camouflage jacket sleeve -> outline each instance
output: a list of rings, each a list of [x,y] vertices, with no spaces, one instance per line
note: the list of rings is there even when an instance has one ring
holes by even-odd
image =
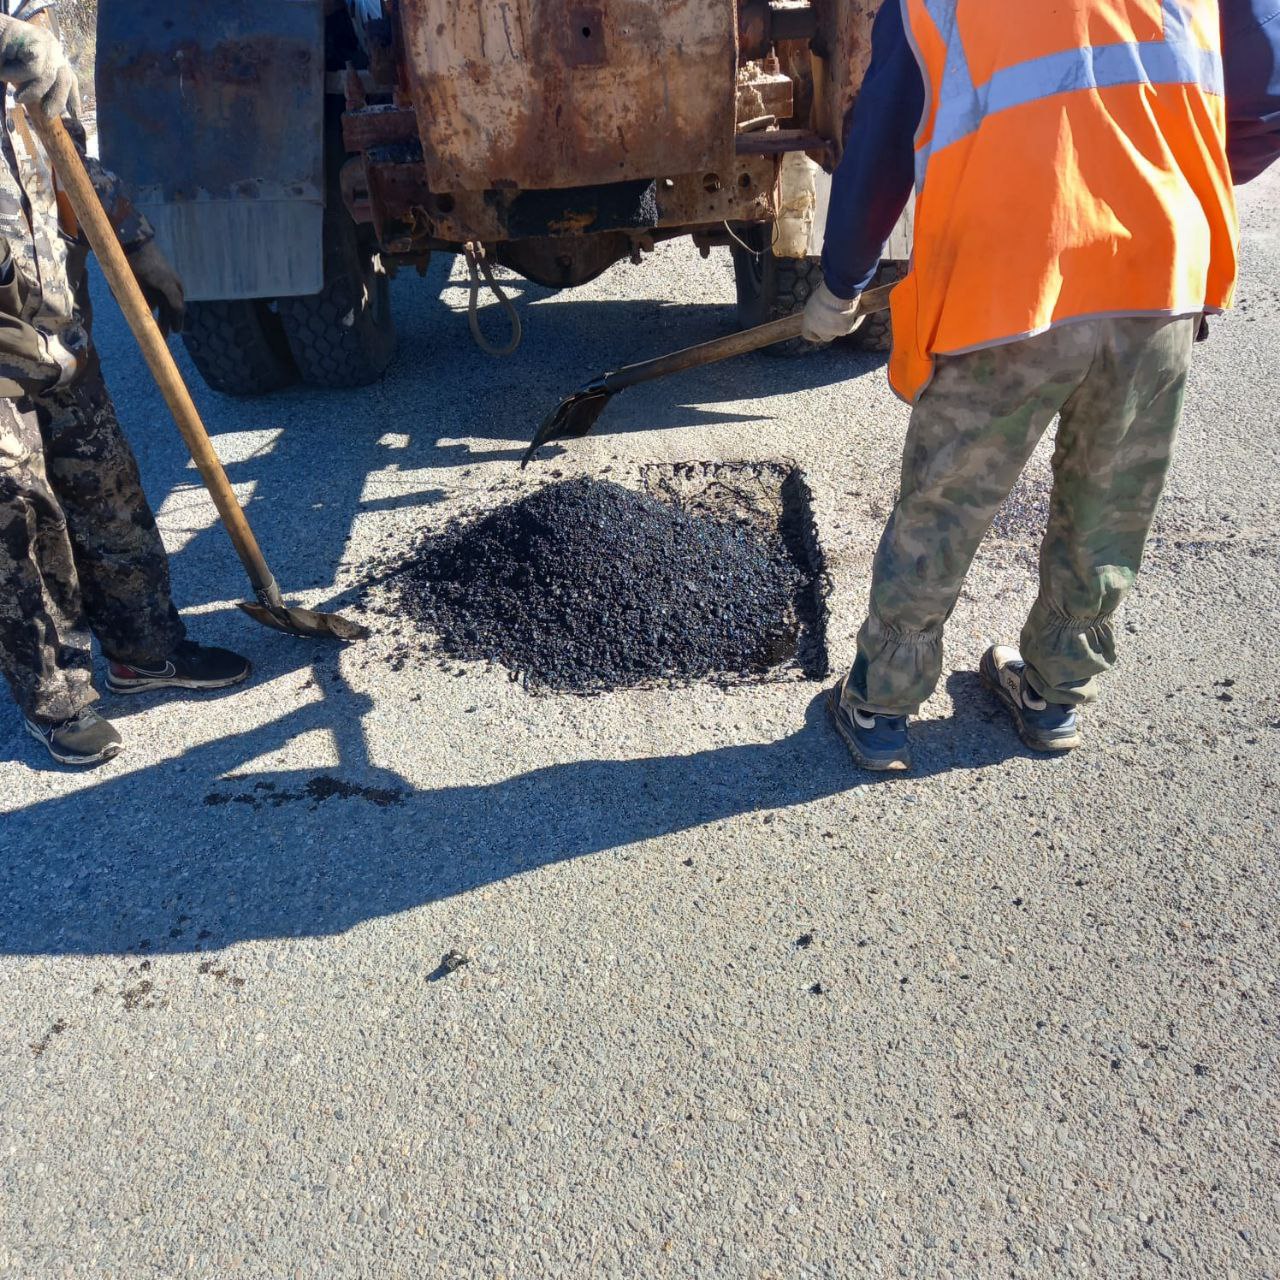
[[[64,374],[64,361],[70,354],[61,350],[56,341],[21,318],[24,302],[22,285],[6,243],[0,239],[0,353],[0,396],[11,398],[46,390]]]
[[[125,250],[129,251],[140,247],[154,238],[154,230],[146,217],[135,208],[120,178],[101,164],[99,160],[87,154],[85,130],[78,120],[67,118],[64,123],[82,155],[88,174]]]

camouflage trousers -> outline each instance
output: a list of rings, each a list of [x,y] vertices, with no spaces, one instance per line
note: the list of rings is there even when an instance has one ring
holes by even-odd
[[[1074,705],[1095,699],[1097,678],[1116,661],[1112,616],[1135,580],[1171,458],[1198,319],[1128,318],[1078,321],[1025,340],[937,360],[934,378],[913,409],[905,443],[900,493],[875,555],[869,614],[859,633],[857,657],[844,696],[849,705],[885,715],[913,714],[934,690],[941,674],[943,631],[980,542],[1048,426],[1058,416],[1049,517],[1040,552],[1039,593],[1020,636],[1031,687],[1051,703]]]
[[[90,633],[96,635],[107,657],[141,665],[166,656],[183,637],[184,629],[171,600],[167,557],[141,487],[136,461],[120,430],[110,396],[95,363],[77,386],[48,393],[34,402],[0,400],[0,667],[22,711],[35,720],[54,721],[69,718],[96,699],[91,677]]]

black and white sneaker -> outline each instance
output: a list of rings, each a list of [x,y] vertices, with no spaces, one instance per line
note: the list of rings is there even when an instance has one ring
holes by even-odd
[[[239,684],[251,673],[251,664],[247,659],[226,649],[202,646],[184,639],[173,651],[164,662],[151,667],[131,666],[113,661],[109,664],[106,684],[109,690],[117,694],[131,694],[166,688],[178,688],[194,690],[215,690]]]
[[[1039,752],[1055,752],[1072,750],[1080,745],[1079,717],[1074,707],[1050,703],[1038,696],[1026,681],[1025,664],[1018,650],[1011,646],[998,645],[986,650],[980,662],[979,673],[984,683],[992,690],[1013,716],[1019,736],[1027,747]]]
[[[24,717],[25,727],[32,737],[41,742],[55,761],[61,764],[77,766],[90,766],[105,762],[119,754],[123,745],[121,736],[111,723],[100,716],[90,706],[71,719],[51,724],[43,724]]]

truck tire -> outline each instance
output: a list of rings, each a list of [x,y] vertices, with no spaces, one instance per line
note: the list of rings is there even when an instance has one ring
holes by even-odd
[[[281,298],[278,304],[288,346],[304,381],[328,388],[350,388],[366,385],[380,378],[395,354],[396,344],[388,277],[375,268],[375,252],[362,243],[358,229],[341,204],[327,211],[324,220],[324,289],[313,296]]]
[[[890,313],[886,310],[867,317],[855,332],[848,340],[853,346],[863,350],[888,352],[892,345],[892,337]],[[870,287],[876,287],[896,282],[905,277],[909,264],[904,261],[883,260]]]
[[[187,351],[200,374],[211,389],[231,396],[255,396],[281,389],[297,381],[298,373],[285,338],[280,318],[265,300],[194,301],[187,304],[182,336]]]
[[[738,323],[745,329],[793,314],[802,309],[811,293],[823,281],[820,260],[816,258],[791,259],[776,256],[771,247],[773,227],[765,225],[743,228],[737,234],[746,245],[735,243],[731,246],[736,287]],[[819,348],[801,337],[763,349],[769,354],[787,356],[806,354]]]

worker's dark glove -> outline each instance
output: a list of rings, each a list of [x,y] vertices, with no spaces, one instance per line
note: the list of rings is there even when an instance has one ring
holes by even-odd
[[[76,77],[59,42],[49,31],[21,19],[0,15],[0,80],[13,86],[18,101],[29,108],[41,111],[47,118],[60,118],[78,106],[78,86]]]
[[[183,284],[172,265],[153,239],[127,252],[127,257],[143,293],[156,318],[161,330],[166,336],[171,332],[178,333],[182,330],[185,304]]]
[[[811,295],[804,309],[802,335],[808,341],[816,343],[827,343],[850,334],[857,328],[861,318],[859,311],[859,296],[847,300],[836,297],[823,282]]]

